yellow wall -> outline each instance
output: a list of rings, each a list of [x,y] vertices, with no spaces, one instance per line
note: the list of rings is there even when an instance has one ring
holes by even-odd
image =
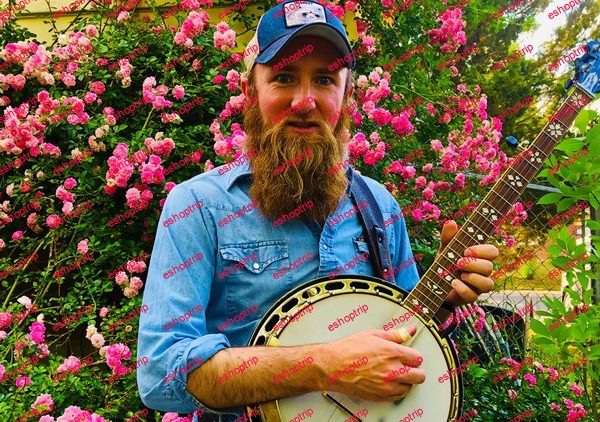
[[[61,10],[63,6],[68,6],[73,3],[77,4],[81,7],[86,4],[89,0],[51,0],[47,1],[53,6],[50,12],[45,0],[20,0],[25,2],[29,1],[24,9],[17,11],[16,18],[20,25],[26,28],[38,36],[38,40],[43,41],[49,44],[52,42],[52,35],[51,14]],[[55,20],[55,24],[58,31],[62,32],[67,28],[72,20],[80,13],[84,16],[91,16],[96,13],[92,10],[86,10],[82,11],[70,11],[59,17]],[[353,19],[353,14],[347,13],[344,20],[350,40],[356,40],[357,36],[356,25]],[[253,31],[249,31],[237,39],[237,46],[236,51],[243,51],[246,44],[253,36]],[[224,6],[206,10],[211,17],[211,23],[216,24],[221,20],[218,17],[219,13],[228,7]],[[136,15],[148,15],[153,13],[151,8],[147,6],[146,2],[142,0],[136,10]],[[156,4],[159,5],[162,14],[175,4],[166,0],[156,0]],[[256,6],[250,5],[245,9],[245,13],[250,12],[259,13]],[[2,0],[0,3],[2,10],[8,9],[7,0]],[[176,24],[176,17],[171,17],[167,19],[167,24]],[[233,28],[238,33],[240,29],[234,26]],[[231,2],[230,6],[236,4]]]

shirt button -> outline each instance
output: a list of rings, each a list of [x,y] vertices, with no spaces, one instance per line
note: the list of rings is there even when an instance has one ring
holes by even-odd
[[[260,267],[260,265],[259,264],[255,262],[253,265],[254,270],[255,269],[259,269]]]

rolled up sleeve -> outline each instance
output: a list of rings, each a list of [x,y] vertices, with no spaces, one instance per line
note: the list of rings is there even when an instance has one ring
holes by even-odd
[[[194,209],[183,218],[165,226],[165,222],[173,215],[178,214],[192,204],[198,204],[200,200],[184,183],[175,187],[167,197],[161,216],[151,257],[143,299],[143,304],[147,306],[147,312],[140,315],[138,338],[138,358],[148,357],[148,364],[137,368],[137,384],[142,401],[147,407],[166,412],[188,413],[201,409],[208,413],[226,413],[229,409],[216,410],[205,406],[186,390],[187,375],[220,350],[230,347],[230,342],[223,333],[207,333],[205,312],[210,296],[211,286],[215,271],[215,235],[214,224],[207,224],[208,219],[202,207]],[[189,260],[194,256],[198,257],[202,254],[202,260]],[[174,270],[171,276],[168,270]]]

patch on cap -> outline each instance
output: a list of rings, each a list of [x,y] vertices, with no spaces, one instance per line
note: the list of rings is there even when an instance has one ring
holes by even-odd
[[[284,3],[284,14],[287,28],[316,22],[320,22],[327,23],[325,11],[323,6],[312,2],[300,1]]]

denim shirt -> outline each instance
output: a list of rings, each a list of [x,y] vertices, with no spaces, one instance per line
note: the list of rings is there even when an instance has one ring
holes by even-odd
[[[147,407],[167,412],[188,413],[197,411],[201,414],[217,413],[212,420],[233,421],[242,415],[243,410],[240,406],[217,410],[205,406],[186,390],[187,375],[219,351],[229,347],[245,347],[255,327],[264,314],[281,296],[302,283],[331,274],[355,274],[374,275],[370,260],[360,259],[369,251],[357,213],[350,211],[354,206],[347,192],[340,201],[336,212],[329,215],[322,229],[316,222],[298,217],[279,225],[262,215],[254,206],[248,194],[252,175],[248,162],[236,167],[221,166],[192,178],[174,187],[164,203],[151,256],[143,299],[148,311],[139,315],[138,358],[147,357],[147,364],[137,368],[137,383],[142,401]],[[401,210],[394,198],[382,185],[370,178],[362,176],[379,204],[384,218],[393,267],[402,269],[396,272],[396,285],[410,291],[419,280]],[[199,420],[195,413],[194,422]]]

